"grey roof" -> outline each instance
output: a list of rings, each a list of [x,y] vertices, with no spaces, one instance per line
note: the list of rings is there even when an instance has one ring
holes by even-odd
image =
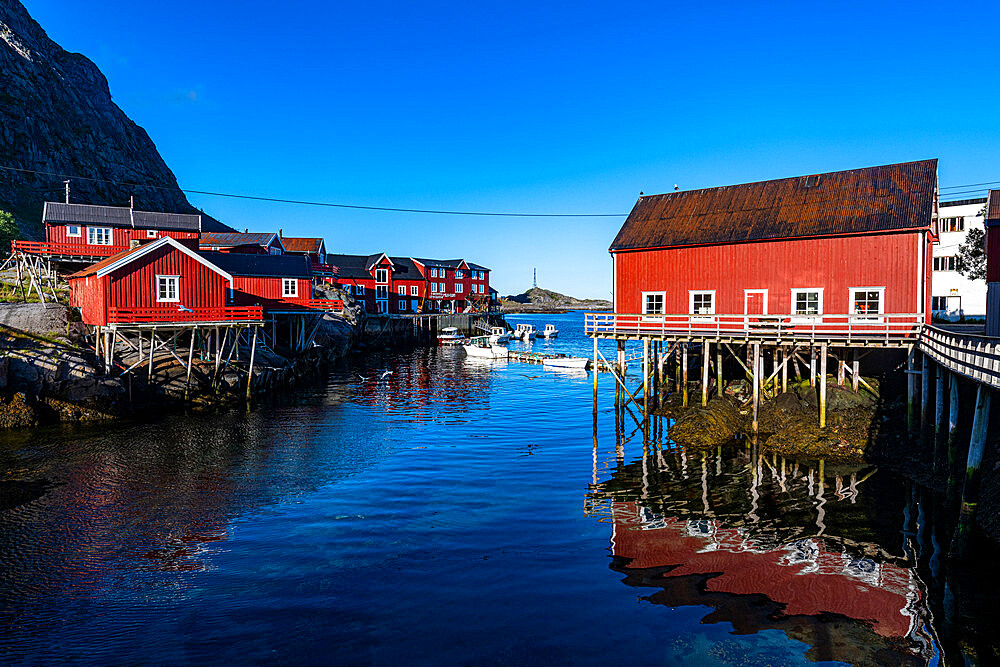
[[[57,202],[45,202],[43,210],[43,224],[63,224],[96,225],[114,227],[197,232],[201,231],[201,216],[196,214],[185,214],[142,211],[126,207],[118,207],[83,204],[69,204]]]
[[[298,254],[282,255],[272,255],[216,252],[212,251],[199,251],[200,255],[224,271],[235,276],[274,277],[307,278],[312,277],[311,262],[307,256]]]
[[[338,267],[338,278],[371,278],[370,266],[381,257],[383,253],[368,255],[331,254],[327,253],[327,263]],[[405,279],[421,280],[424,278],[416,264],[410,258],[389,256],[389,260],[393,263],[393,275],[398,278]]]
[[[415,260],[428,267],[455,269],[459,268],[464,261],[470,270],[485,271],[490,271],[487,267],[472,263],[462,259],[452,259],[444,260],[420,258],[412,258]]]
[[[280,239],[275,232],[253,233],[229,232],[205,232],[200,239],[200,246],[233,247],[244,245],[259,245],[265,247],[269,246],[276,238]]]

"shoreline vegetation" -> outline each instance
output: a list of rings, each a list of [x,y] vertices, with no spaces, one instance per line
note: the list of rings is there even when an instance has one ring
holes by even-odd
[[[534,287],[520,294],[502,297],[501,302],[505,314],[560,314],[576,310],[595,310],[610,311],[612,307],[611,301],[592,299],[579,299],[542,288]]]

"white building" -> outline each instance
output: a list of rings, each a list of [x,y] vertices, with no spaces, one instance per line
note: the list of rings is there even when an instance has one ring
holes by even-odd
[[[956,260],[960,247],[972,228],[985,229],[983,214],[986,202],[985,197],[948,202],[940,202],[939,207],[939,221],[940,239],[933,249],[932,298],[932,315],[937,318],[955,321],[963,318],[981,319],[985,317],[987,288],[985,280],[969,280],[956,271]]]

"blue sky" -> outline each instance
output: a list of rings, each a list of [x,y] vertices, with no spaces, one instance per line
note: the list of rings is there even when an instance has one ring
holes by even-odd
[[[999,12],[991,5],[923,3],[684,3],[691,5],[577,3],[187,2],[25,0],[26,7],[58,44],[94,59],[108,78],[114,100],[150,134],[183,188],[288,198],[416,208],[558,213],[628,213],[638,194],[687,189],[937,157],[942,187],[1000,180],[1000,101],[995,83],[1000,45],[988,37]],[[493,268],[493,284],[502,294],[526,290],[537,266],[540,285],[577,296],[609,297],[611,285],[608,247],[624,218],[479,218],[368,212],[232,200],[194,195],[190,201],[235,227],[326,237],[329,251],[466,258]]]

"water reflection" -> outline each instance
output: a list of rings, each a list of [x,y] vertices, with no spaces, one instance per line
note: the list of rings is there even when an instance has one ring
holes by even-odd
[[[777,629],[809,646],[806,658],[864,664],[926,664],[938,654],[926,586],[917,573],[916,534],[907,534],[912,507],[909,488],[902,482],[867,485],[876,470],[859,466],[830,466],[820,462],[796,462],[757,453],[756,447],[740,442],[708,452],[693,452],[646,439],[641,458],[625,464],[623,441],[619,438],[614,456],[607,459],[607,479],[591,485],[586,511],[611,524],[612,569],[623,574],[626,586],[653,590],[641,599],[670,607],[694,605],[712,608],[702,623],[730,623],[738,635]],[[602,459],[594,447],[594,480],[598,478]],[[659,432],[663,424],[650,424],[651,433]]]

